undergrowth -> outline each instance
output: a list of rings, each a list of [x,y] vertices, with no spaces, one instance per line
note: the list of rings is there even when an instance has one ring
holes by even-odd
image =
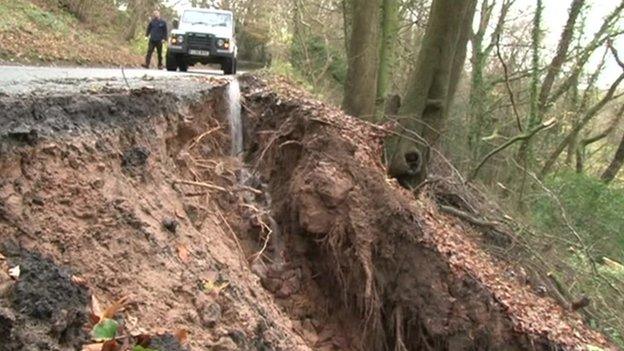
[[[40,28],[44,28],[59,35],[66,35],[70,30],[70,24],[76,22],[74,18],[68,14],[56,14],[45,10],[29,2],[18,0],[0,0],[0,31],[31,31],[33,24]]]
[[[586,242],[592,255],[597,260],[607,257],[620,262],[624,261],[624,221],[622,217],[624,210],[624,189],[614,185],[610,186],[593,177],[575,173],[565,173],[547,179],[545,185],[552,190],[567,213],[569,220]],[[534,199],[532,215],[535,222],[542,231],[548,231],[556,235],[567,232],[569,228],[562,217],[559,205],[550,196],[542,195]]]
[[[622,298],[624,290],[624,223],[621,216],[624,211],[624,188],[616,185],[608,185],[591,176],[569,172],[559,174],[546,179],[544,185],[549,191],[534,192],[532,199],[529,220],[536,226],[538,235],[543,237],[540,243],[546,256],[554,257],[567,267],[555,264],[550,273],[560,282],[572,299],[587,295],[592,302],[585,315],[591,325],[604,331],[619,347],[624,348],[624,322],[621,317],[624,313],[624,302]]]

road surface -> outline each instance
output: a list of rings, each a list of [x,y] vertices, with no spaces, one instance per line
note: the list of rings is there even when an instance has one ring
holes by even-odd
[[[8,66],[0,65],[0,93],[10,94],[25,93],[42,90],[49,91],[63,91],[95,87],[103,85],[128,85],[132,87],[144,85],[148,82],[152,84],[162,84],[166,85],[172,82],[200,76],[223,76],[222,71],[199,68],[195,69],[191,68],[188,73],[174,72],[169,72],[165,70],[145,69],[98,68],[70,67],[44,67],[22,66]]]

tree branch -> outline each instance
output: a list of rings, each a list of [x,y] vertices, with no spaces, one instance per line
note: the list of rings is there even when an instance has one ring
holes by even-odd
[[[505,84],[510,100],[516,120],[517,126],[519,131],[522,132],[523,130],[520,118],[515,101],[515,97],[509,81],[508,68],[500,51],[500,36],[498,36],[496,40],[496,50],[497,56],[503,68]]]
[[[498,153],[506,149],[515,143],[521,141],[527,141],[531,139],[534,135],[543,130],[551,127],[555,125],[557,120],[551,119],[539,125],[526,133],[516,136],[510,139],[505,143],[493,150],[485,156],[475,169],[471,173],[466,182],[469,182],[475,179],[478,173],[485,163],[492,157]]]
[[[566,147],[591,120],[594,116],[600,112],[605,105],[614,99],[615,93],[619,85],[624,79],[624,73],[622,73],[612,84],[608,91],[602,99],[588,110],[580,122],[576,124],[572,130],[558,146],[548,159],[539,174],[538,178],[543,179],[548,174],[560,155]]]
[[[608,48],[610,49],[616,61],[621,68],[624,69],[624,63],[619,56],[619,54],[618,52],[613,45],[612,40],[609,40],[607,43]]]

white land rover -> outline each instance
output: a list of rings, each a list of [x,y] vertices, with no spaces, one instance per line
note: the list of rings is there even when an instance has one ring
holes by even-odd
[[[166,58],[166,69],[173,72],[178,69],[183,72],[187,71],[188,67],[200,63],[204,64],[215,63],[220,64],[225,75],[235,74],[237,69],[237,48],[235,38],[235,33],[233,13],[229,11],[210,9],[193,9],[184,10],[179,22],[174,21],[174,29],[171,33],[169,40]]]

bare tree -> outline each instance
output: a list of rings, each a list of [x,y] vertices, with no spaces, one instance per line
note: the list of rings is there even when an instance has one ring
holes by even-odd
[[[407,138],[398,138],[391,147],[390,174],[408,184],[414,185],[420,182],[427,176],[428,148],[436,145],[444,126],[463,67],[470,30],[476,7],[476,0],[459,1],[449,0],[433,0],[428,25],[419,54],[417,62],[400,115],[400,122],[403,127],[418,134],[422,140],[421,145]]]
[[[472,68],[471,73],[471,88],[469,100],[470,106],[470,125],[468,137],[468,141],[473,160],[477,159],[481,156],[482,148],[482,138],[484,131],[488,131],[492,124],[488,115],[489,115],[486,104],[487,96],[494,85],[485,81],[485,72],[486,66],[493,51],[497,46],[505,24],[509,11],[515,0],[504,0],[501,5],[501,9],[494,29],[491,33],[489,43],[484,42],[489,27],[496,3],[496,0],[484,0],[481,4],[479,15],[478,29],[472,35],[470,41],[472,50],[471,64]]]

